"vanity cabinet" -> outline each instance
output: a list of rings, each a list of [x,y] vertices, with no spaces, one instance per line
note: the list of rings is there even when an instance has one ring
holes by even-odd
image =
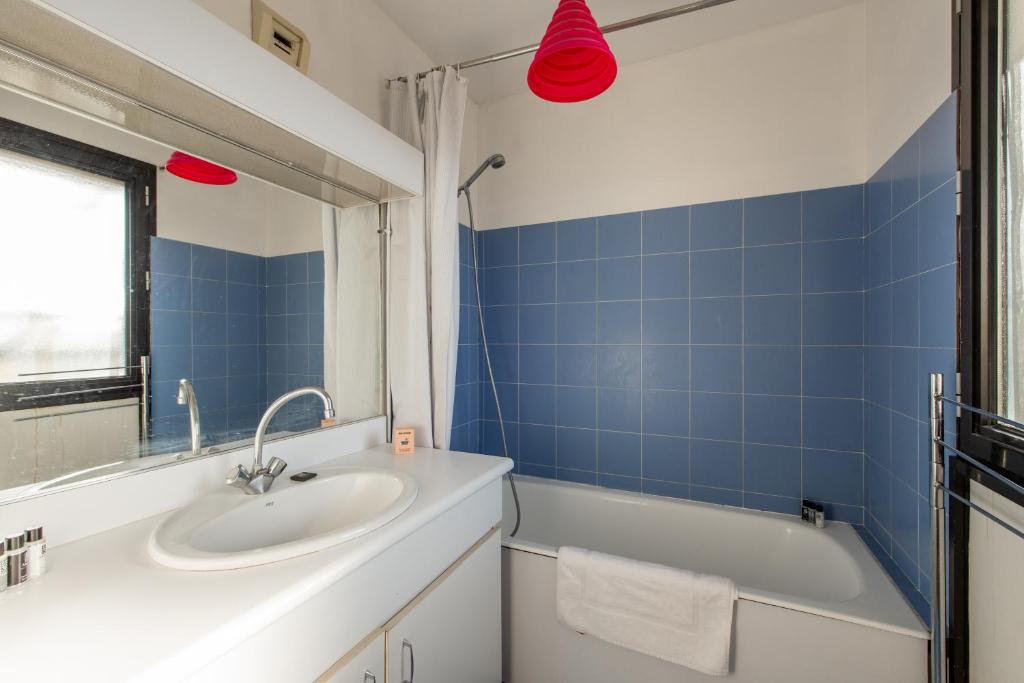
[[[318,679],[318,683],[385,683],[385,634],[382,629],[373,633]]]
[[[370,634],[319,678],[317,683],[491,683],[501,680],[501,624],[500,533],[495,528],[478,541],[380,629]]]
[[[387,683],[497,682],[501,680],[501,621],[500,536],[497,531],[492,531],[454,564],[388,623],[386,630],[387,646]]]

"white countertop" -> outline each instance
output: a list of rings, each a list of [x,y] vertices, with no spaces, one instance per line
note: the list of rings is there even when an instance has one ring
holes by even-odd
[[[231,649],[510,470],[511,460],[423,448],[408,456],[395,456],[387,444],[320,463],[317,467],[338,464],[392,468],[412,475],[419,483],[419,494],[410,508],[391,523],[364,536],[319,552],[262,566],[226,571],[186,571],[164,568],[147,556],[148,535],[169,513],[157,515],[52,549],[48,554],[47,574],[35,582],[0,594],[4,652],[19,654],[5,659],[3,678],[13,680],[124,680],[139,677],[162,676],[173,671],[187,675]],[[283,476],[277,487],[299,485]]]

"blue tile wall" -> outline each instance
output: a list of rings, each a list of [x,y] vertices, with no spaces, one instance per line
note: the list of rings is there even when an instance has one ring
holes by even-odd
[[[866,536],[872,549],[923,619],[928,620],[931,585],[929,552],[930,522],[928,503],[928,439],[926,394],[930,372],[946,372],[946,388],[952,391],[957,364],[956,335],[956,111],[955,96],[947,100],[868,182],[867,265],[866,300],[865,427]]]
[[[852,522],[919,614],[927,621],[929,594],[926,393],[929,372],[956,373],[955,101],[951,97],[866,184],[488,231],[479,235],[484,312],[512,456],[518,473],[797,515],[801,497],[824,501],[830,518]],[[462,314],[454,447],[499,455],[502,446],[477,330],[468,230],[462,229]]]
[[[481,452],[482,414],[481,405],[483,385],[481,379],[486,371],[482,364],[482,352],[478,314],[476,306],[476,270],[473,254],[473,237],[467,226],[459,225],[459,269],[460,273],[459,340],[455,395],[450,445],[453,450]],[[545,236],[525,227],[523,231],[522,251],[527,264],[536,259],[546,260],[548,251],[553,253],[554,244],[544,242]],[[527,297],[544,296],[545,277],[553,290],[553,272],[532,278],[523,289]],[[504,249],[516,249],[518,245],[493,242],[488,246],[493,250],[492,259],[505,258]],[[504,364],[496,368],[497,372],[513,372],[508,366],[511,360],[503,355],[499,360]],[[542,362],[537,362],[535,372],[542,372]],[[479,239],[476,245],[478,253],[482,246]],[[506,282],[505,287],[515,287],[514,283]],[[481,286],[481,296],[486,296]]]
[[[292,387],[323,382],[323,253],[315,252],[266,258],[155,237],[151,241],[151,352],[153,365],[152,438],[175,450],[187,434],[187,412],[175,402],[178,379],[192,379],[201,410],[202,427],[207,442],[221,442],[250,436],[269,400]],[[299,404],[284,412],[271,428],[275,431],[304,429],[316,425],[316,407]]]
[[[322,385],[324,380],[323,336],[324,332],[324,256],[322,251],[309,252],[270,257],[263,260],[266,286],[266,393],[268,402],[287,391],[305,385]],[[315,396],[300,398],[285,407],[272,425],[275,430],[302,431],[317,427],[322,417],[322,407]]]
[[[487,231],[479,234],[481,287],[492,360],[517,472],[632,490],[797,514],[801,496],[825,501],[833,518],[863,523],[864,187],[857,186]],[[453,438],[456,447],[496,454],[502,450],[496,412],[477,333],[469,233],[462,228],[462,327]]]

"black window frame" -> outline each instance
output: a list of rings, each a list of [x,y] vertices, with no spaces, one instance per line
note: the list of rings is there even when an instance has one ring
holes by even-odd
[[[82,379],[36,380],[0,383],[0,412],[135,398],[142,399],[141,358],[150,354],[150,295],[148,285],[150,265],[150,237],[156,234],[156,167],[151,164],[11,120],[0,118],[0,148],[124,182],[126,187],[126,283],[126,372],[123,376]]]
[[[999,33],[1000,0],[963,0],[958,13],[954,7],[954,76],[960,103],[960,274],[959,297],[960,369],[959,397],[963,403],[997,414],[998,400],[995,378],[998,325],[998,231],[1000,146],[998,120],[1000,74]],[[950,607],[949,680],[956,682],[969,681],[970,631],[968,606],[970,518],[968,507],[954,501],[949,504],[951,602]],[[1024,487],[1024,431],[964,409],[956,412],[958,449]],[[1017,504],[1024,505],[1024,495],[959,458],[949,458],[948,484],[953,491],[970,500],[970,482],[976,482]]]
[[[961,11],[965,29],[961,38],[961,202],[961,326],[962,366],[961,393],[963,402],[993,413],[997,412],[997,389],[994,381],[998,304],[998,271],[994,266],[998,257],[998,190],[999,134],[997,122],[998,106],[998,15],[1000,0],[966,0]],[[958,418],[961,449],[1014,481],[1024,485],[1024,431],[971,412]],[[972,477],[999,492],[1018,499],[1010,490],[975,469]]]

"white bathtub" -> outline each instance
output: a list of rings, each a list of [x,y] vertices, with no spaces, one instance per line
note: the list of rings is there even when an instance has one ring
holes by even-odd
[[[834,523],[819,531],[793,517],[635,494],[528,477],[516,477],[524,517],[517,538],[503,538],[504,682],[511,683],[590,681],[694,682],[720,680],[575,633],[555,620],[555,563],[558,547],[569,545],[734,579],[738,590],[730,680],[750,683],[859,682],[924,683],[927,675],[928,632],[849,524]],[[506,482],[504,524],[506,535],[514,523],[514,507]]]

